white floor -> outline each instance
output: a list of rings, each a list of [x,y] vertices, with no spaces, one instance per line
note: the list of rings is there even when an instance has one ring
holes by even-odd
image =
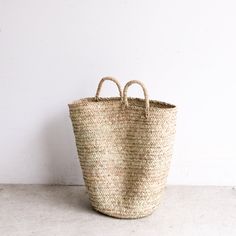
[[[123,220],[111,218],[93,211],[90,206],[85,188],[80,186],[54,186],[32,185],[0,185],[0,236],[24,236],[33,235],[42,236],[46,235],[55,236],[84,236],[106,236],[141,235],[150,236],[154,235],[159,236],[204,236],[208,235],[217,236],[236,236],[236,189],[232,187],[191,187],[169,186],[167,188],[161,204],[154,214],[148,217],[136,220]]]

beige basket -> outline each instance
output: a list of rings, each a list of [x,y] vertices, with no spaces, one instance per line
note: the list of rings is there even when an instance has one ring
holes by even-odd
[[[139,81],[134,80],[127,83],[124,88],[124,96],[122,96],[122,90],[117,80],[107,77],[101,80],[98,86],[97,92],[95,97],[78,100],[69,105],[70,115],[72,121],[80,163],[82,168],[84,180],[88,190],[90,201],[94,209],[105,214],[115,217],[122,218],[138,218],[146,216],[152,213],[159,204],[161,195],[165,187],[172,151],[176,122],[176,107],[170,104],[153,100],[149,100],[147,92],[143,84]],[[106,80],[110,80],[116,83],[121,97],[107,98],[100,98],[99,95],[102,84]],[[127,93],[128,87],[135,83],[141,85],[144,93],[145,99],[133,98],[127,98]]]

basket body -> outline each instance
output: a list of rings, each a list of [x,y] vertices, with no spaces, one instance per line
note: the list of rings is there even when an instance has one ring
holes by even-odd
[[[129,107],[124,107],[121,102],[120,98],[99,99],[98,101],[93,98],[86,98],[76,101],[69,105],[70,113],[79,157],[85,183],[87,187],[90,201],[93,207],[98,211],[111,216],[121,218],[140,218],[151,214],[160,202],[160,198],[165,187],[167,177],[171,158],[175,131],[176,119],[176,106],[169,104],[150,100],[149,115],[147,119],[144,114],[144,99],[129,98]]]

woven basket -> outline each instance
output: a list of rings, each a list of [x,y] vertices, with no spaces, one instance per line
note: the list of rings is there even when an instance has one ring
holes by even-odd
[[[123,93],[117,80],[109,77],[105,77],[99,83],[95,97],[81,99],[69,104],[70,115],[72,122],[79,158],[83,173],[84,180],[88,190],[90,202],[94,209],[107,215],[119,218],[138,218],[146,216],[152,213],[159,204],[162,193],[165,186],[171,157],[175,131],[176,119],[176,107],[170,104],[153,100],[149,100],[147,91],[143,84],[139,81],[134,80],[129,82],[125,85]],[[109,80],[115,82],[119,90],[120,97],[108,98],[100,98],[99,95],[102,85],[105,80]],[[142,87],[145,99],[133,98],[127,98],[127,91],[130,85],[137,83]]]

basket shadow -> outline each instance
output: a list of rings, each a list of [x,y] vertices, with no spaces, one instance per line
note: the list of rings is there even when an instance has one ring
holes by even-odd
[[[63,185],[74,185],[83,184],[82,173],[77,155],[77,153],[71,124],[68,111],[66,110],[62,112],[57,114],[52,117],[47,122],[44,126],[41,132],[42,148],[44,151],[43,159],[44,165],[44,182],[48,184]]]
[[[65,109],[64,111],[56,114],[48,120],[41,131],[40,135],[41,139],[42,147],[44,151],[43,160],[46,170],[44,170],[44,178],[43,182],[49,185],[45,185],[45,188],[53,189],[49,195],[48,201],[61,207],[69,208],[73,208],[77,211],[82,212],[89,212],[93,214],[98,214],[93,209],[90,203],[86,188],[83,186],[84,180],[83,182],[82,172],[79,161],[71,121],[69,115],[69,111]]]

